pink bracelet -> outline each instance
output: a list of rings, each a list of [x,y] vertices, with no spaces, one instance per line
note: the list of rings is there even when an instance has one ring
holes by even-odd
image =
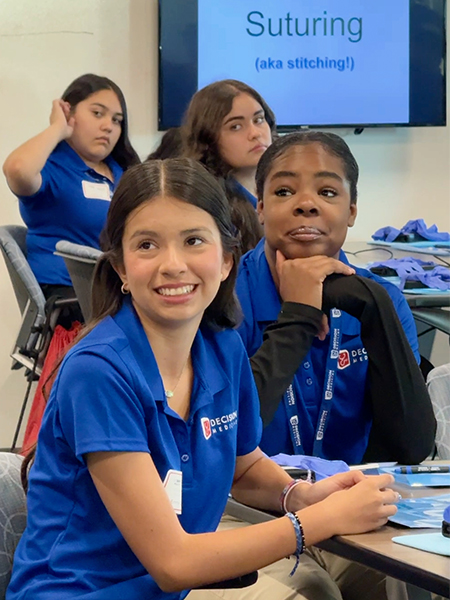
[[[285,514],[289,512],[287,508],[287,499],[290,493],[295,486],[299,484],[304,484],[311,485],[310,481],[299,479],[298,480],[292,479],[285,487],[282,492],[280,496],[279,502],[281,510],[281,512]]]

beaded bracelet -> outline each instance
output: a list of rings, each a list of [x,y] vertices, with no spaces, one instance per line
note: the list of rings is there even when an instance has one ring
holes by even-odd
[[[289,518],[294,527],[296,538],[296,552],[292,555],[296,557],[296,561],[294,566],[289,576],[292,577],[296,571],[299,564],[300,556],[303,552],[305,548],[305,540],[303,528],[300,520],[296,513],[287,512],[285,516]]]
[[[282,492],[279,500],[280,508],[282,513],[288,513],[287,504],[287,500],[288,496],[294,487],[299,484],[311,484],[311,481],[307,480],[300,479],[298,480],[292,479],[285,487]]]

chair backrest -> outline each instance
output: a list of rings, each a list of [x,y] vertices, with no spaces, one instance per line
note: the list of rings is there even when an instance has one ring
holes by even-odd
[[[7,587],[10,579],[14,552],[26,525],[26,497],[21,484],[20,473],[22,457],[16,454],[0,452],[0,600],[4,600]]]
[[[4,226],[0,226],[0,246],[9,273],[20,310],[22,315],[30,299],[35,304],[37,312],[44,318],[45,316],[45,298],[41,289],[28,263],[27,259],[26,240],[27,228],[19,225],[8,225]]]
[[[92,281],[96,263],[103,253],[98,249],[62,240],[56,243],[56,254],[63,257],[71,279],[84,318],[86,322],[90,319],[91,311],[91,299]]]
[[[22,324],[13,350],[12,356],[17,363],[29,366],[27,358],[38,342],[38,335],[33,332],[33,328],[38,327],[45,322],[45,297],[27,261],[26,240],[27,229],[23,226],[17,225],[0,226],[0,248],[3,255],[22,317]],[[17,367],[13,363],[13,368]]]
[[[439,458],[444,459],[450,459],[450,363],[436,367],[430,372],[427,379],[427,385],[436,419],[437,423],[436,444]]]

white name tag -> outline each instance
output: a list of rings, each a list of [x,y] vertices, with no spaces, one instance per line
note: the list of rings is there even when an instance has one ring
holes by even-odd
[[[167,472],[163,485],[175,512],[178,515],[182,514],[182,472],[172,469]]]
[[[107,183],[99,183],[82,180],[82,187],[85,198],[92,199],[99,199],[109,201],[111,200],[111,196],[110,189]]]

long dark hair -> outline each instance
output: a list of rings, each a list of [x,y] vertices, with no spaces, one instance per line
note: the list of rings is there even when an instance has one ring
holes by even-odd
[[[242,253],[255,247],[263,233],[254,209],[231,176],[232,167],[224,161],[220,154],[218,144],[220,131],[223,120],[232,109],[234,99],[241,94],[247,94],[259,103],[264,111],[265,118],[272,132],[272,136],[276,136],[276,125],[274,113],[262,97],[255,89],[240,81],[231,79],[214,82],[195,93],[189,105],[184,119],[183,136],[184,152],[186,156],[196,159],[206,166],[221,183],[230,202],[233,223],[239,232]]]
[[[351,204],[356,204],[357,200],[357,187],[359,175],[359,168],[355,158],[346,142],[337,134],[313,131],[307,131],[290,134],[279,138],[265,151],[258,164],[256,175],[256,182],[258,199],[262,200],[265,182],[275,160],[282,155],[290,148],[294,146],[305,145],[316,143],[320,144],[328,153],[341,159],[344,169],[345,176],[350,185],[350,198]]]
[[[111,154],[118,164],[125,170],[131,166],[141,162],[129,139],[128,132],[128,116],[126,102],[123,94],[118,85],[106,77],[100,76],[93,74],[85,74],[74,80],[62,94],[62,100],[69,103],[73,110],[79,102],[83,101],[93,94],[103,90],[111,90],[117,95],[123,115],[123,119],[121,125],[121,134]]]
[[[233,256],[233,266],[227,279],[222,282],[215,298],[205,311],[201,324],[217,329],[229,328],[237,325],[240,312],[234,289],[239,259],[239,244],[234,234],[230,211],[226,196],[214,177],[197,161],[186,158],[153,160],[131,168],[122,177],[112,199],[105,228],[102,234],[101,244],[104,253],[97,265],[94,276],[92,295],[92,319],[97,322],[109,315],[114,315],[121,307],[123,296],[121,292],[122,283],[114,267],[123,265],[123,256],[122,241],[127,220],[130,214],[140,206],[157,197],[172,197],[197,207],[207,212],[214,220],[220,233],[223,251]]]

